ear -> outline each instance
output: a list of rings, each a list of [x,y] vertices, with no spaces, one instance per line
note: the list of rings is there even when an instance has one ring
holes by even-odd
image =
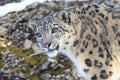
[[[32,21],[28,23],[28,27],[32,29],[34,32],[36,29],[36,22],[34,21]]]
[[[77,14],[74,13],[70,11],[64,10],[60,11],[56,16],[56,17],[65,23],[69,24],[76,25],[76,20],[78,20],[79,19]]]
[[[71,15],[68,11],[64,10],[60,11],[56,16],[57,17],[61,20],[64,21],[64,22],[69,24],[70,23],[71,23],[70,15]]]

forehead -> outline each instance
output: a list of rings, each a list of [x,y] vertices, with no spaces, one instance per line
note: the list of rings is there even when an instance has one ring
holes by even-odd
[[[44,17],[39,21],[38,26],[47,26],[47,24],[49,24],[53,22],[54,20],[55,15],[56,14],[53,13],[49,14],[49,15]]]
[[[58,25],[58,24],[54,18],[55,17],[48,15],[50,16],[47,16],[41,19],[37,25],[37,28],[42,30],[46,30],[52,28],[53,27],[57,27]]]
[[[41,19],[38,23],[36,27],[37,31],[46,31],[51,28],[51,27],[53,23],[52,23],[54,18],[53,17],[49,15],[50,16],[47,16]]]

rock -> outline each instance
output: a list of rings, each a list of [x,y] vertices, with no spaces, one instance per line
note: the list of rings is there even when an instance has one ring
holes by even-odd
[[[10,41],[6,44],[9,46],[13,45],[12,44],[12,41]]]
[[[32,56],[37,55],[43,53],[39,48],[35,42],[32,46],[32,48],[34,52],[35,53],[30,56]]]
[[[25,9],[25,11],[27,11],[31,9],[34,9],[41,3],[35,2],[33,3],[32,4],[27,6]]]
[[[49,74],[43,74],[40,76],[40,80],[51,80],[50,77],[52,76]]]
[[[31,40],[26,39],[24,43],[25,44],[23,44],[26,49],[30,49],[31,48],[33,43],[32,42]]]
[[[7,46],[4,41],[0,41],[0,46],[3,47],[7,47]]]
[[[4,38],[7,33],[9,28],[11,28],[12,24],[10,23],[6,23],[0,26],[0,37]]]
[[[22,17],[22,19],[27,20],[31,18],[37,11],[37,9],[34,9],[36,10],[32,10],[31,12],[25,12],[25,13]]]

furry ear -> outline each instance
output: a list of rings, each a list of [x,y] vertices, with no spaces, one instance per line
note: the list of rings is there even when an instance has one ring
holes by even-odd
[[[79,24],[79,19],[78,15],[70,11],[64,10],[63,10],[59,12],[58,13],[56,16],[56,17],[65,23],[67,23],[67,24],[75,26],[75,25]]]
[[[69,23],[67,24],[71,23],[70,15],[71,15],[68,11],[64,10],[61,11],[56,15],[58,18],[66,23]]]
[[[34,21],[32,21],[28,23],[28,27],[31,28],[34,32],[36,29],[35,30],[36,26],[36,22]]]

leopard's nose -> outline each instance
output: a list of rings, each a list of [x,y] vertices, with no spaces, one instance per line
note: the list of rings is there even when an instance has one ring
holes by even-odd
[[[45,48],[49,48],[51,44],[52,43],[48,43],[44,45]]]

